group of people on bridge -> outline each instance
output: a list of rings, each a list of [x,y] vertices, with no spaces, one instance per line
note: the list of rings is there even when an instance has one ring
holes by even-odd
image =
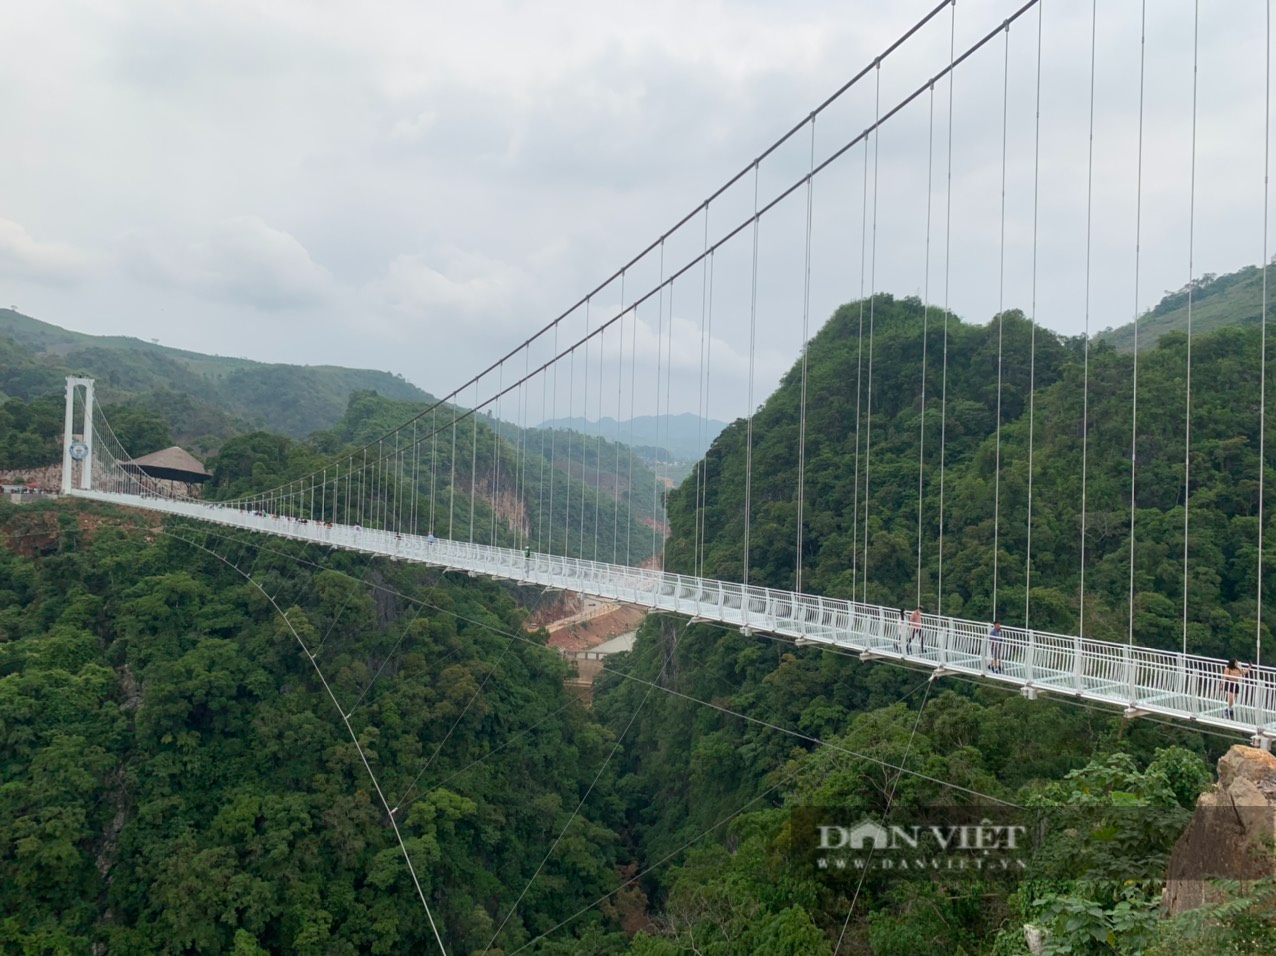
[[[1177,690],[1172,676],[1164,680],[1163,696],[1178,696],[1186,701],[1217,701],[1215,715],[1220,709],[1224,719],[1236,720],[1236,703],[1264,714],[1276,714],[1276,682],[1233,658],[1225,664],[1192,655],[1132,648],[1124,655],[1103,652],[1124,649],[1075,637],[1075,650],[1059,636],[1012,629],[1008,636],[1000,620],[992,621],[981,646],[966,621],[926,619],[920,602],[912,611],[900,608],[894,635],[895,652],[911,656],[915,642],[921,655],[928,656],[928,630],[933,632],[941,665],[955,652],[969,667],[970,655],[983,661],[977,668],[988,674],[1005,675],[1003,657],[1008,657],[1016,678],[1045,684],[1075,674],[1075,689],[1079,692],[1086,681],[1091,685],[1130,683],[1132,695],[1135,682],[1148,680],[1144,674],[1179,674]],[[293,533],[316,534],[296,526],[314,526],[321,541],[332,541],[334,526],[331,521],[280,514],[253,503],[243,510],[268,525],[285,524],[297,528]],[[876,608],[868,612],[878,622],[872,629],[889,641],[890,609]],[[397,556],[406,542],[402,532],[388,530],[371,532],[389,539],[391,556]],[[522,548],[523,575],[529,576],[534,556],[530,544]],[[345,527],[357,542],[364,538],[366,530],[358,523]],[[1095,669],[1082,663],[1084,643],[1094,655]],[[427,549],[440,542],[431,529],[423,539]],[[1210,706],[1184,704],[1193,714],[1209,712]],[[203,501],[204,508],[221,510],[227,505]],[[1135,650],[1142,656],[1132,663],[1129,651]]]
[[[926,655],[926,633],[923,617],[924,609],[920,604],[910,612],[904,608],[899,609],[899,618],[896,626],[895,649],[906,655],[911,653],[914,641],[918,643],[920,654]],[[1231,658],[1222,670],[1218,688],[1226,702],[1224,716],[1228,719],[1235,719],[1235,707],[1238,696],[1242,695],[1242,681],[1251,676],[1251,665],[1241,665],[1236,658]],[[1003,657],[1005,638],[1001,621],[997,620],[992,623],[987,635],[986,667],[989,674],[1004,674]]]

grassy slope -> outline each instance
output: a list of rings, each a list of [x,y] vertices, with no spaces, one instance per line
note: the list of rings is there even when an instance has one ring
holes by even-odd
[[[271,365],[238,358],[205,355],[120,336],[94,336],[63,329],[7,309],[0,309],[0,342],[8,337],[18,348],[4,347],[8,367],[21,367],[25,374],[2,389],[11,397],[30,398],[57,388],[63,375],[80,371],[97,377],[103,399],[113,402],[156,390],[184,392],[250,424],[298,437],[333,426],[344,414],[351,392],[370,388],[390,398],[422,402],[431,398],[417,387],[387,372],[326,366]]]
[[[1262,272],[1257,266],[1248,266],[1236,272],[1220,276],[1208,275],[1197,281],[1192,293],[1191,322],[1193,334],[1212,332],[1222,327],[1254,325],[1258,324],[1262,301]],[[1139,319],[1138,342],[1140,351],[1154,347],[1160,336],[1173,331],[1188,331],[1188,297],[1186,288],[1165,296],[1159,304]],[[1133,351],[1135,325],[1131,323],[1099,334],[1098,338],[1111,344],[1119,351]]]

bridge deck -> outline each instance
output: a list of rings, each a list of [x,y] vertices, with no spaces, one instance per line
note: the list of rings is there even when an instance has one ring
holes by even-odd
[[[1276,736],[1276,668],[1254,668],[1241,682],[1233,718],[1226,717],[1222,678],[1223,660],[1031,630],[1004,628],[1000,672],[990,671],[989,624],[936,615],[923,616],[924,648],[901,646],[898,609],[540,553],[528,557],[518,550],[367,529],[264,515],[208,503],[109,492],[76,490],[76,496],[319,544],[592,595],[878,657],[905,660],[937,670],[985,678],[1034,691],[1071,696],[1264,737]]]

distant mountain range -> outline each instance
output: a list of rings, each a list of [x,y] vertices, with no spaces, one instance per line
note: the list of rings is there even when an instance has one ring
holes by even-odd
[[[640,416],[620,422],[610,416],[594,422],[581,417],[553,419],[542,423],[538,428],[569,430],[619,441],[630,446],[638,454],[650,461],[683,462],[698,461],[722,431],[727,427],[727,423],[700,417],[690,412],[667,416]]]
[[[8,309],[0,309],[0,402],[9,397],[29,400],[62,388],[67,373],[95,376],[101,401],[145,400],[157,394],[186,393],[195,403],[214,407],[217,414],[202,417],[226,419],[224,430],[240,431],[258,427],[298,438],[334,426],[345,414],[351,393],[371,389],[390,399],[420,402],[432,401],[429,394],[390,372],[327,366],[304,366],[262,363],[240,358],[205,355],[122,336],[95,336],[67,330]]]

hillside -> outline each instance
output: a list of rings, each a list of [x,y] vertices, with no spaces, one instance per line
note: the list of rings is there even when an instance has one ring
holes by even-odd
[[[942,593],[940,589],[940,362],[926,365],[926,442],[918,529],[922,306],[917,300],[877,297],[870,457],[867,417],[856,418],[857,306],[842,307],[815,337],[811,352],[806,471],[807,507],[803,544],[804,586],[819,594],[865,596],[870,602],[902,606],[916,602],[961,616],[1023,624],[1027,575],[1028,395],[1031,324],[1017,311],[1005,315],[999,515],[995,506],[998,324],[949,323]],[[1229,326],[1193,339],[1192,535],[1188,649],[1217,656],[1252,658],[1257,495],[1259,329]],[[1141,358],[1135,544],[1136,574],[1135,641],[1151,646],[1181,647],[1186,335],[1170,333]],[[1071,634],[1079,618],[1083,363],[1081,344],[1037,329],[1030,625]],[[1102,343],[1090,349],[1085,579],[1087,636],[1120,641],[1127,635],[1130,538],[1129,503],[1132,357]],[[750,580],[788,588],[793,582],[796,540],[797,431],[800,369],[796,364],[754,419]],[[745,428],[738,422],[726,430],[706,456],[705,574],[739,580],[743,549]],[[696,481],[690,479],[670,497],[669,565],[683,571],[694,564]],[[927,353],[942,355],[942,328],[931,321]],[[999,533],[994,596],[994,527]]]
[[[110,403],[158,392],[185,393],[233,420],[295,437],[331,427],[342,417],[352,392],[372,389],[392,399],[422,402],[430,400],[430,395],[393,373],[329,366],[302,366],[262,363],[240,358],[204,355],[121,336],[94,336],[63,329],[8,309],[0,309],[0,401],[9,396],[26,400],[61,389],[66,374],[87,374],[97,379],[100,400]]]
[[[1225,740],[1044,696],[1040,699],[701,623],[649,615],[631,652],[608,662],[588,712],[563,693],[564,665],[521,626],[544,596],[534,589],[253,535],[138,517],[83,501],[0,506],[0,952],[425,953],[435,945],[401,854],[409,853],[448,951],[601,956],[911,954],[1025,955],[1023,923],[1044,927],[1056,952],[1174,954],[1259,952],[1247,943],[1276,936],[1262,907],[1252,919],[1159,920],[1166,859]],[[382,470],[378,500],[417,503],[390,516],[449,508],[468,535],[576,553],[619,556],[616,501],[637,496],[653,479],[623,448],[568,432],[529,432],[476,415],[456,427],[473,475],[423,443],[417,486]],[[1193,501],[1202,573],[1193,578],[1193,644],[1229,639],[1244,605],[1253,505],[1250,404],[1257,347],[1253,330],[1227,329],[1198,343],[1204,409]],[[1046,825],[1022,876],[941,873],[914,880],[822,872],[806,849],[818,826],[878,818],[907,828],[967,807],[977,820],[994,816],[997,801],[1037,808]],[[879,296],[869,597],[911,592],[916,508],[920,303]],[[987,600],[988,517],[997,327],[950,322],[949,499],[945,603],[981,614]],[[809,566],[813,590],[852,593],[854,456],[854,305],[841,308],[810,345]],[[1037,340],[1041,580],[1032,600],[1046,627],[1069,611],[1059,572],[1071,559],[1079,366],[1075,341]],[[271,489],[398,425],[421,406],[358,391],[333,427],[300,440],[261,431],[228,439],[210,462],[212,497]],[[1095,631],[1103,635],[1121,595],[1120,434],[1128,434],[1129,357],[1103,346],[1091,352],[1094,435],[1093,508],[1106,518],[1094,540]],[[796,368],[755,420],[755,580],[784,584],[791,572]],[[1142,449],[1140,592],[1172,596],[1175,474],[1159,466],[1183,451],[1171,442]],[[707,573],[738,574],[744,432],[737,422],[708,454]],[[1027,322],[1006,315],[1005,491],[1021,497]],[[1184,341],[1172,335],[1147,359],[1148,435],[1171,435]],[[693,482],[673,496],[670,564],[694,560]],[[925,589],[931,589],[935,449],[927,444]],[[1160,641],[1164,607],[1140,605],[1139,641]],[[361,756],[378,775],[407,848],[401,852]],[[1013,509],[1007,508],[1006,555],[1019,555]],[[128,425],[143,436],[155,421],[140,412]]]
[[[699,951],[743,956],[754,952],[899,954],[963,952],[985,956],[1027,956],[1023,924],[1042,928],[1054,953],[1256,953],[1252,940],[1270,937],[1270,910],[1249,924],[1233,916],[1174,924],[1158,914],[1170,853],[1221,744],[1192,731],[1044,699],[1029,702],[1005,689],[946,679],[708,625],[669,618],[644,626],[623,671],[596,684],[595,707],[617,732],[634,721],[621,787],[654,798],[631,809],[627,827],[647,860],[662,860],[729,817],[725,831],[645,887],[663,915],[631,953],[660,956]],[[859,303],[840,307],[810,343],[803,587],[816,593],[912,607],[983,619],[1030,626],[1076,634],[1080,583],[1083,343],[1036,330],[1031,592],[1026,582],[1030,323],[1017,311],[984,325],[948,319],[942,590],[939,573],[941,388],[944,323],[915,299],[876,299],[870,449],[867,380],[857,376]],[[1187,608],[1188,650],[1253,660],[1256,621],[1259,333],[1251,326],[1194,335],[1190,570]],[[1141,360],[1136,484],[1134,641],[1177,650],[1183,638],[1183,462],[1186,335],[1168,332]],[[1002,800],[1050,809],[1021,880],[941,875],[909,880],[872,872],[824,873],[796,848],[815,844],[817,826],[875,820],[910,826],[969,803],[993,818]],[[1132,357],[1102,342],[1089,350],[1085,635],[1124,641],[1128,624],[1130,532],[1129,493]],[[692,478],[671,495],[666,567],[688,572],[702,563],[705,576],[741,580],[746,502],[746,429],[736,421],[720,435]],[[800,366],[796,363],[753,420],[750,582],[788,589],[794,586]],[[1001,392],[1000,513],[995,509],[998,339],[1006,372]],[[993,595],[994,529],[999,517],[997,595]],[[646,701],[645,681],[671,690]],[[1276,600],[1276,589],[1265,580],[1263,601]]]
[[[1258,266],[1248,266],[1232,273],[1222,275],[1206,274],[1190,284],[1192,304],[1192,331],[1194,336],[1233,326],[1249,326],[1258,324],[1262,301],[1262,274]],[[1138,333],[1140,351],[1153,348],[1162,336],[1170,332],[1186,332],[1188,327],[1188,285],[1179,290],[1167,294],[1159,303],[1140,318]],[[1131,351],[1134,347],[1134,323],[1100,332],[1095,339],[1108,343],[1119,351]],[[1276,287],[1269,290],[1269,317],[1276,309]]]
[[[102,410],[126,448],[136,456],[176,443],[207,459],[235,437],[248,436],[252,448],[275,448],[280,435],[297,439],[313,434],[325,449],[373,438],[416,415],[431,396],[389,373],[333,367],[272,365],[172,349],[124,337],[94,337],[62,329],[9,310],[0,310],[0,468],[24,469],[46,465],[59,460],[64,376],[72,372],[95,377]],[[563,430],[529,429],[524,433],[511,423],[499,423],[500,439],[494,437],[495,421],[484,415],[477,419],[483,462],[490,466],[496,446],[508,477],[521,448],[528,451],[526,487],[457,489],[465,508],[474,494],[476,523],[490,535],[493,524],[502,525],[510,543],[527,543],[521,535],[534,528],[546,550],[644,561],[659,545],[666,522],[660,485],[644,458],[606,439]],[[572,507],[571,542],[565,540],[567,521],[548,522],[550,506],[564,520],[569,501]],[[439,415],[454,413],[449,405]]]
[[[360,757],[366,753],[384,791],[403,806],[397,821],[449,953],[480,953],[515,904],[522,905],[505,926],[506,951],[612,888],[622,846],[615,803],[573,810],[588,787],[612,794],[614,774],[598,774],[612,741],[563,687],[566,665],[521,629],[524,616],[505,587],[427,568],[327,553],[240,534],[227,541],[170,523],[171,535],[155,534],[152,520],[89,504],[65,502],[18,507],[0,502],[0,894],[0,953],[214,954],[422,953],[436,945],[382,805]],[[547,830],[564,826],[575,819],[570,853],[545,862]],[[324,687],[349,709],[348,730]],[[539,871],[542,877],[524,898],[518,892]],[[222,554],[224,563],[186,538]]]
[[[445,425],[461,410],[445,405],[420,421],[420,441],[411,455],[386,453],[391,463],[378,476],[377,488],[392,487],[385,495],[400,503],[416,495],[416,507],[399,508],[398,515],[415,515],[416,525],[391,523],[395,530],[435,531],[441,536],[597,559],[639,564],[662,545],[665,519],[662,496],[650,470],[623,446],[571,433],[520,429],[484,416],[465,415],[455,427],[457,455],[453,458],[452,430]],[[369,391],[353,394],[346,413],[332,429],[300,442],[261,431],[228,440],[208,465],[213,477],[205,494],[216,499],[234,498],[259,488],[278,486],[325,467],[341,449],[373,442],[422,411],[416,403],[393,401]],[[425,438],[434,423],[441,425],[438,441]]]

